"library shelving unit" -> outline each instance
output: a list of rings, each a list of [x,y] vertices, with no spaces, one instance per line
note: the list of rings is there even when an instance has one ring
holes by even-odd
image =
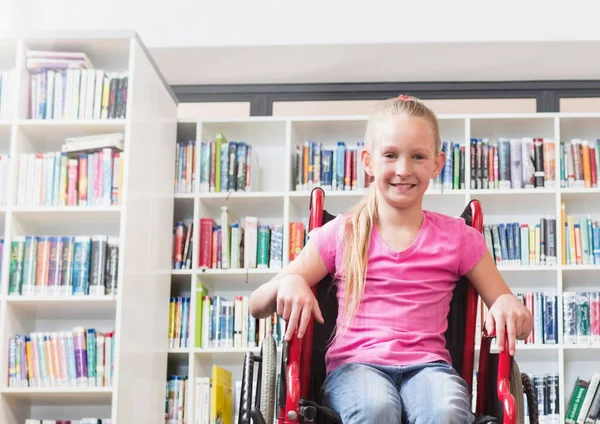
[[[561,254],[564,232],[560,224],[562,202],[566,204],[566,214],[578,219],[589,215],[594,219],[600,219],[600,188],[576,188],[563,186],[560,175],[561,149],[559,141],[586,139],[594,143],[600,136],[600,114],[543,113],[539,114],[495,114],[439,115],[442,139],[465,146],[464,186],[458,189],[432,189],[425,195],[424,208],[458,217],[470,199],[480,199],[484,212],[484,224],[521,223],[534,228],[544,218],[556,218],[556,263],[543,265],[498,264],[499,269],[514,293],[541,292],[557,296],[557,342],[552,344],[536,343],[518,345],[516,355],[521,371],[543,376],[551,373],[559,377],[559,422],[564,422],[570,395],[577,377],[590,379],[593,371],[600,371],[600,345],[589,343],[567,343],[564,339],[562,293],[568,291],[599,291],[600,264],[568,265]],[[226,206],[242,221],[243,216],[258,216],[259,222],[284,225],[283,265],[289,264],[290,223],[296,221],[308,222],[310,190],[297,191],[294,170],[296,147],[310,141],[321,142],[324,148],[335,149],[336,143],[341,140],[351,147],[363,140],[368,116],[303,116],[299,117],[258,117],[230,120],[185,120],[178,123],[177,142],[197,140],[196,153],[200,155],[200,142],[211,142],[221,131],[228,141],[245,142],[253,146],[260,172],[259,185],[252,192],[201,192],[199,188],[192,192],[175,194],[174,222],[190,218],[194,225],[191,269],[172,271],[171,296],[190,296],[190,337],[187,348],[170,348],[168,373],[189,376],[187,422],[194,422],[195,377],[210,375],[212,365],[220,365],[232,371],[234,380],[241,380],[243,357],[248,348],[198,348],[195,339],[197,303],[195,293],[196,282],[200,282],[207,287],[210,295],[221,295],[231,300],[237,295],[248,295],[258,286],[276,275],[278,269],[199,269],[198,264],[198,225],[201,217],[210,216],[218,223],[221,206]],[[471,187],[471,138],[487,138],[493,143],[499,138],[520,138],[524,137],[554,140],[555,169],[553,182],[545,187],[512,189]],[[325,191],[325,209],[337,215],[356,202],[364,192],[351,191]],[[200,173],[200,158],[196,157],[194,173]]]
[[[134,31],[112,32],[81,31],[26,34],[0,41],[0,69],[13,69],[10,87],[12,99],[10,118],[0,122],[0,150],[10,156],[10,173],[4,184],[7,194],[0,212],[4,243],[0,300],[0,421],[4,424],[23,424],[26,419],[80,419],[86,417],[111,418],[113,423],[158,422],[164,407],[164,375],[166,371],[167,350],[165,346],[167,325],[161,317],[167,312],[170,276],[171,224],[173,212],[173,191],[170,183],[174,168],[172,142],[177,130],[177,101],[139,37]],[[66,138],[122,132],[124,148],[121,165],[120,201],[102,206],[64,206],[38,206],[24,205],[19,202],[19,167],[21,154],[60,151]],[[117,293],[78,296],[9,295],[8,285],[11,274],[11,244],[16,237],[31,236],[86,236],[103,235],[118,239]],[[126,74],[128,78],[126,94],[121,99],[125,108],[121,118],[69,119],[32,119],[30,114],[31,78],[27,63],[27,51],[84,52],[95,68],[108,73]],[[76,327],[93,328],[102,332],[114,332],[112,385],[105,387],[86,387],[55,384],[40,386],[28,384],[17,386],[9,383],[9,341],[18,334],[70,332]]]

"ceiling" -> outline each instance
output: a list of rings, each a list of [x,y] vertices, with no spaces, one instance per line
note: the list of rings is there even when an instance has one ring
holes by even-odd
[[[207,47],[154,47],[149,49],[167,81],[172,85],[193,84],[245,84],[300,83],[373,82],[444,81],[516,81],[539,80],[579,80],[600,79],[600,41],[550,41],[541,42],[388,43],[384,44],[256,46],[240,47],[223,46]]]

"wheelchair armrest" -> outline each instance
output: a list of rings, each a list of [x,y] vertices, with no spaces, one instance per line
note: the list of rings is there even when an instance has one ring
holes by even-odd
[[[502,405],[504,414],[503,424],[516,424],[517,411],[516,410],[516,401],[514,397],[510,392],[510,379],[511,357],[509,353],[508,338],[505,336],[504,347],[503,351],[499,352],[499,357],[497,381],[497,393],[498,399]],[[491,340],[496,337],[495,333],[488,334],[484,325],[482,334],[479,367],[477,397],[477,413],[484,413],[488,363],[490,354]]]

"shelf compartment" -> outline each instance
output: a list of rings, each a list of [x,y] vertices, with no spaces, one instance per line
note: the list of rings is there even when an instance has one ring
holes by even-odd
[[[215,140],[218,132],[222,132],[228,142],[243,142],[252,147],[252,155],[256,158],[258,169],[251,172],[259,171],[256,190],[261,191],[285,190],[285,178],[281,178],[285,173],[285,161],[281,159],[285,157],[287,125],[285,120],[271,119],[263,119],[231,121],[207,121],[200,124],[198,130],[198,140],[208,142]]]
[[[59,151],[66,138],[111,133],[125,133],[126,120],[115,119],[111,120],[27,120],[16,120],[17,130],[17,136],[23,145],[19,150],[20,153],[38,153],[46,151]]]
[[[281,271],[281,269],[262,269],[255,268],[247,270],[241,269],[201,269],[197,271],[196,276],[198,282],[200,282],[208,288],[209,292],[213,292],[217,290],[232,289],[239,288],[242,283],[247,290],[252,290],[267,282]]]
[[[229,211],[231,221],[234,217],[241,219],[247,216],[255,216],[259,218],[259,221],[266,219],[282,224],[282,220],[284,204],[284,196],[282,192],[267,192],[262,195],[257,196],[253,195],[241,195],[236,192],[227,197],[227,193],[217,193],[219,196],[207,196],[201,195],[200,202],[200,218],[209,216],[220,221],[220,210],[222,206],[227,206]],[[269,221],[264,223],[270,224]]]
[[[55,319],[75,319],[84,316],[88,318],[105,319],[114,319],[116,310],[116,297],[112,295],[105,296],[73,296],[69,297],[49,296],[45,297],[37,296],[9,296],[5,298],[8,306],[19,310],[34,318]]]
[[[43,236],[76,235],[102,234],[116,237],[119,233],[121,206],[75,206],[53,207],[26,207],[20,206],[13,209],[15,220],[15,233],[21,235],[27,235],[31,234]]]

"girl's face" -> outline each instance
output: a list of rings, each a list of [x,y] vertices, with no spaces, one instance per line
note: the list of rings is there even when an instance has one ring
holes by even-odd
[[[396,116],[379,124],[378,139],[369,151],[364,149],[361,155],[367,173],[373,176],[376,187],[386,202],[394,207],[403,208],[421,204],[422,197],[427,189],[431,178],[435,178],[441,171],[445,160],[444,153],[436,151],[434,131],[427,120],[417,117],[410,117]]]

